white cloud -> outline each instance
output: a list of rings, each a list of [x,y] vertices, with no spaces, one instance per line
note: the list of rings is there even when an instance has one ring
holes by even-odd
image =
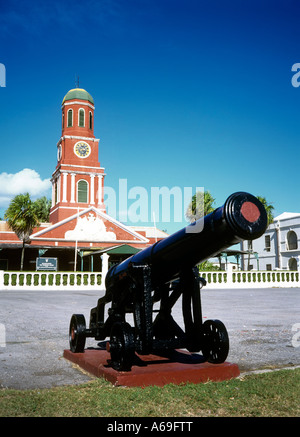
[[[51,185],[50,179],[46,179],[42,180],[40,176],[36,171],[31,169],[26,168],[12,175],[6,172],[0,173],[0,206],[8,206],[9,202],[15,195],[20,194],[28,193],[34,198],[40,197],[44,195],[49,196]]]

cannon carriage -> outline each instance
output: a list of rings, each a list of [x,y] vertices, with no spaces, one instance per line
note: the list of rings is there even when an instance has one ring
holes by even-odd
[[[186,349],[190,352],[201,352],[204,360],[213,363],[221,363],[226,360],[229,350],[229,338],[226,328],[220,320],[210,320],[202,321],[201,288],[206,285],[204,279],[199,277],[197,264],[216,255],[231,246],[243,240],[254,240],[265,232],[267,225],[267,216],[264,208],[257,198],[248,193],[240,192],[231,195],[222,206],[188,226],[136,254],[110,269],[105,278],[106,294],[98,300],[96,307],[91,309],[88,329],[83,314],[72,314],[69,331],[70,348],[73,353],[84,352],[86,337],[93,337],[96,341],[108,339],[107,349],[110,353],[112,367],[117,370],[130,371],[137,355],[165,354],[177,349]],[[182,312],[184,327],[180,326],[172,317],[172,309],[180,297],[182,301]],[[133,314],[133,327],[126,318],[127,314]],[[105,321],[105,305],[110,305],[107,317]],[[158,303],[160,309],[155,309]]]

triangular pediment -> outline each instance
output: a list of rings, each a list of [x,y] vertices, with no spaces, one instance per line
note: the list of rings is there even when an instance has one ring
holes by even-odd
[[[115,243],[148,243],[149,240],[120,222],[94,207],[90,207],[56,223],[51,225],[31,235],[30,239],[34,241],[39,240],[72,242],[72,241],[96,243],[104,242]]]

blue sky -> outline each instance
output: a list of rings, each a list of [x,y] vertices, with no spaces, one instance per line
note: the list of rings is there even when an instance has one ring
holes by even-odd
[[[77,74],[81,86],[90,92],[95,102],[95,136],[100,139],[99,159],[107,174],[105,184],[118,192],[119,179],[127,179],[128,188],[142,186],[150,193],[151,187],[205,187],[216,199],[215,207],[221,205],[232,192],[243,190],[265,197],[274,206],[276,216],[284,211],[300,212],[299,146],[300,142],[300,88],[292,86],[292,66],[300,61],[299,1],[229,0],[140,0],[32,1],[9,0],[1,2],[0,25],[0,62],[6,67],[6,86],[0,88],[0,131],[1,145],[0,182],[0,216],[4,214],[9,201],[18,191],[30,191],[33,197],[50,196],[49,180],[56,166],[56,146],[61,134],[61,101],[68,90],[74,87]],[[159,226],[171,232],[182,227],[181,223],[162,223],[160,215],[157,220]]]

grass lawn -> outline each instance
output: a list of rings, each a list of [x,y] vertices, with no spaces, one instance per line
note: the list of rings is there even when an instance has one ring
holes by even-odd
[[[58,387],[50,389],[22,390],[0,389],[0,417],[143,417],[197,417],[201,416],[240,417],[300,417],[300,369],[276,371],[262,374],[254,374],[224,382],[209,382],[204,384],[170,385],[162,387],[129,388],[123,387],[115,387],[103,379],[94,380],[83,385]]]

